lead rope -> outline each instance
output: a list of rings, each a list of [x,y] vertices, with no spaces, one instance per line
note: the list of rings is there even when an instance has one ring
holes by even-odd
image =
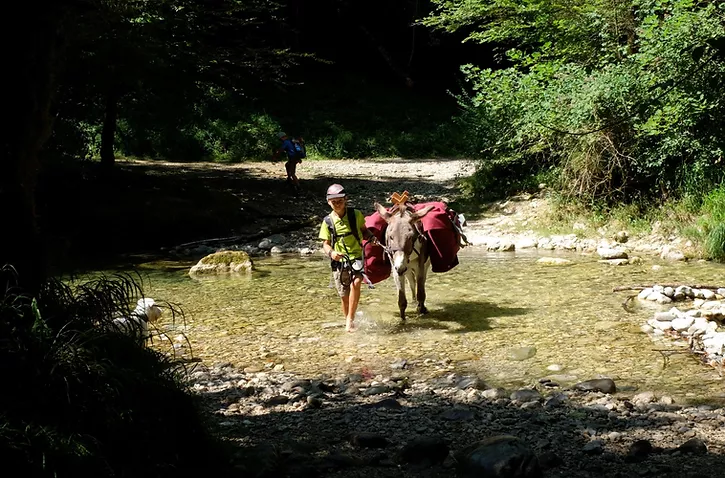
[[[365,260],[365,252],[364,250],[365,244],[361,243],[362,257],[363,269],[360,271],[364,282],[367,284],[369,289],[373,289],[375,288],[371,281],[365,272],[364,268]],[[351,273],[350,272],[351,280],[354,272],[355,272],[352,267],[352,260],[350,257],[349,252],[344,241],[342,241],[343,248],[345,249],[345,253],[344,258],[345,258]],[[370,243],[369,239],[368,241],[363,241]]]
[[[348,250],[344,241],[341,241],[345,252],[343,256],[344,260],[340,265],[340,267],[347,267],[350,271],[350,283],[342,283],[345,287],[349,286],[352,281],[354,271],[352,267],[352,261]],[[360,271],[364,282],[368,285],[368,289],[375,289],[374,285],[365,272],[364,268],[365,262],[365,244],[361,242],[362,259],[363,269]],[[334,251],[337,240],[341,238],[336,234],[333,221],[332,236],[333,236],[332,249]],[[332,272],[329,287],[334,287],[334,271]],[[368,244],[371,241],[363,241]],[[379,242],[379,246],[383,247]],[[342,274],[341,276],[341,284],[342,282]],[[357,236],[353,235],[356,238],[357,240]]]

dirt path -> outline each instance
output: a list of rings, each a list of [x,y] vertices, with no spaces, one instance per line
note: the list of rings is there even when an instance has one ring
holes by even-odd
[[[170,178],[174,182],[196,184],[227,199],[210,198],[189,207],[196,208],[207,206],[209,210],[196,212],[229,219],[221,228],[227,227],[232,235],[258,238],[268,232],[300,229],[305,224],[314,223],[330,211],[324,199],[327,187],[333,183],[342,183],[348,191],[352,205],[367,213],[372,212],[374,201],[385,205],[393,192],[409,191],[414,202],[439,200],[454,204],[460,197],[459,179],[472,175],[476,164],[467,160],[424,160],[381,159],[377,160],[343,160],[305,161],[297,168],[303,191],[295,196],[286,185],[283,162],[257,162],[228,165],[201,163],[186,164],[140,161],[121,162],[122,167],[137,171],[142,170],[148,175]],[[547,190],[543,189],[537,194],[514,197],[488,204],[474,216],[471,211],[459,210],[471,218],[465,230],[472,245],[495,250],[518,250],[537,247],[540,251],[561,250],[594,253],[601,247],[618,247],[627,250],[630,256],[662,255],[667,250],[674,260],[697,257],[697,252],[687,241],[668,232],[655,230],[647,235],[627,237],[626,244],[614,240],[622,230],[616,223],[595,228],[572,219],[571,224],[558,224],[562,231],[557,235],[543,232],[552,213],[552,205]],[[209,228],[199,227],[207,232],[204,238],[215,237]],[[308,239],[315,235],[309,227]]]
[[[347,189],[352,206],[370,214],[376,201],[386,205],[391,193],[409,191],[414,202],[434,200],[455,201],[459,194],[457,179],[472,174],[475,165],[466,160],[348,160],[306,161],[298,167],[298,176],[301,180],[302,192],[294,195],[286,183],[283,163],[259,162],[225,165],[202,163],[170,163],[154,161],[119,161],[120,168],[135,178],[142,177],[150,185],[134,192],[133,196],[146,196],[148,222],[164,222],[168,228],[178,232],[173,237],[184,238],[175,244],[188,243],[190,235],[200,241],[228,236],[260,238],[265,233],[286,232],[301,228],[306,224],[316,223],[330,211],[325,199],[325,191],[331,183],[341,183]],[[177,212],[174,217],[170,217],[167,205],[176,208]],[[177,220],[183,224],[172,225],[169,220]],[[307,228],[310,237],[313,228]]]

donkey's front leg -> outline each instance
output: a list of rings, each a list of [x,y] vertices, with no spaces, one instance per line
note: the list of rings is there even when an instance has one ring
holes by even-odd
[[[425,306],[426,295],[425,286],[427,275],[428,267],[428,263],[424,266],[420,267],[416,276],[416,287],[417,291],[416,295],[417,301],[417,312],[422,315],[428,313],[428,310]]]
[[[396,283],[398,290],[398,301],[400,316],[401,320],[405,321],[405,311],[407,307],[407,301],[405,289],[405,274],[398,276]]]

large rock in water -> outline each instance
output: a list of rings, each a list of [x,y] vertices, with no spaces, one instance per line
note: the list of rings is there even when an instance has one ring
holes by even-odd
[[[253,262],[247,253],[243,251],[218,251],[203,258],[189,270],[189,275],[205,275],[229,273],[248,273],[254,270]]]
[[[542,476],[541,468],[537,457],[526,445],[523,441],[513,436],[503,435],[488,438],[467,447],[456,454],[456,460],[458,464],[458,476],[469,478],[479,477],[496,478],[538,478]]]
[[[612,379],[606,378],[596,379],[589,380],[575,384],[574,388],[581,391],[592,392],[598,391],[603,393],[610,394],[616,393],[616,387],[615,383]]]

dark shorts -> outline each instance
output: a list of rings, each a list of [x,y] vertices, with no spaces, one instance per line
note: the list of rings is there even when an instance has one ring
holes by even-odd
[[[354,272],[348,267],[338,267],[337,269],[333,269],[333,276],[336,289],[340,297],[345,297],[349,296],[350,290],[350,286],[354,278],[358,278],[362,281],[362,271],[358,272]]]

